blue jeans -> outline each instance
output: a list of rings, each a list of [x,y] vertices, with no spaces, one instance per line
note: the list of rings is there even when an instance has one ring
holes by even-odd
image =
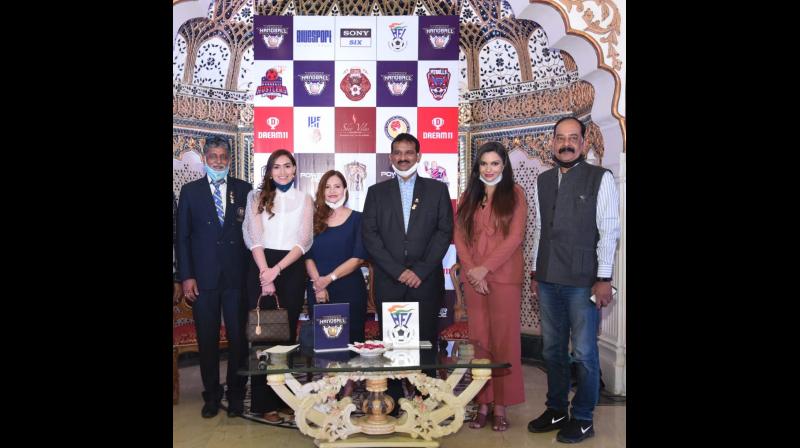
[[[599,355],[597,341],[599,314],[595,304],[590,300],[591,287],[576,287],[544,282],[538,283],[541,314],[543,345],[543,355],[547,372],[548,389],[546,407],[566,412],[569,406],[568,396],[570,388],[570,360],[568,343],[571,334],[574,356],[573,361],[577,363],[577,390],[572,401],[572,418],[583,420],[592,420],[593,410],[599,398]]]

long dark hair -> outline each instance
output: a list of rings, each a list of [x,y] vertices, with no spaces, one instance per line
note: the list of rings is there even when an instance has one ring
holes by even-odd
[[[315,236],[325,231],[328,227],[327,220],[334,211],[325,203],[325,190],[327,181],[333,176],[337,176],[342,182],[345,193],[345,204],[349,199],[349,193],[347,189],[347,183],[343,174],[335,170],[328,170],[322,177],[319,183],[315,200],[315,210],[313,220],[313,232]]]
[[[497,184],[493,194],[492,207],[492,214],[495,220],[495,224],[502,232],[503,236],[507,236],[509,232],[513,211],[516,205],[516,198],[514,191],[513,173],[507,150],[500,142],[487,142],[480,147],[474,161],[466,189],[458,206],[457,215],[457,225],[461,226],[466,236],[467,245],[472,245],[474,236],[473,219],[474,215],[481,203],[485,194],[485,186],[480,179],[480,162],[483,155],[489,152],[494,152],[498,154],[504,165],[502,173],[502,180]]]
[[[266,211],[269,215],[270,220],[274,215],[273,209],[276,190],[270,174],[276,159],[284,155],[289,158],[293,166],[297,166],[295,159],[289,151],[284,149],[278,149],[272,153],[268,159],[266,166],[266,172],[260,187],[261,190],[258,202],[258,214]]]

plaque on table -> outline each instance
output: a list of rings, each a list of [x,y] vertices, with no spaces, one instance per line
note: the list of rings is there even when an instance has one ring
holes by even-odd
[[[406,348],[411,349],[419,348],[420,344],[419,337],[419,302],[382,302],[382,327],[383,341],[391,343],[393,348],[398,349]]]
[[[338,303],[336,304],[318,304],[314,305],[313,319],[314,333],[314,352],[342,351],[348,350],[350,320],[348,303]]]

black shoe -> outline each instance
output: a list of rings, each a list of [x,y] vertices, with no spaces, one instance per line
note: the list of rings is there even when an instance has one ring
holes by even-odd
[[[243,401],[234,401],[229,403],[227,413],[228,417],[242,417],[244,410]]]
[[[214,402],[206,402],[202,409],[201,414],[203,418],[212,418],[218,414],[219,407],[218,403]]]
[[[548,407],[542,415],[528,423],[528,431],[536,433],[552,431],[564,427],[569,420],[568,412],[557,411]]]
[[[577,443],[582,441],[587,438],[594,436],[593,422],[590,420],[581,420],[573,419],[557,433],[557,441],[565,443]]]

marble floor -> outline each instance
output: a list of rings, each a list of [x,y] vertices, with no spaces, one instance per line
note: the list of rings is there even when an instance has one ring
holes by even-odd
[[[238,448],[295,447],[315,448],[313,440],[294,429],[279,428],[239,418],[228,418],[224,410],[212,419],[204,419],[199,415],[203,404],[201,395],[202,387],[198,365],[180,368],[180,403],[173,406],[173,447],[199,448],[234,447]],[[546,377],[543,371],[534,366],[523,365],[525,384],[526,403],[508,408],[509,430],[502,433],[492,431],[490,425],[478,430],[470,429],[466,424],[455,434],[439,439],[442,448],[530,447],[569,446],[555,441],[556,432],[534,434],[527,431],[527,422],[543,412],[546,390]],[[587,448],[626,447],[626,405],[614,406],[597,406],[594,418],[596,435],[577,445]],[[221,378],[225,378],[225,360],[220,365]]]

